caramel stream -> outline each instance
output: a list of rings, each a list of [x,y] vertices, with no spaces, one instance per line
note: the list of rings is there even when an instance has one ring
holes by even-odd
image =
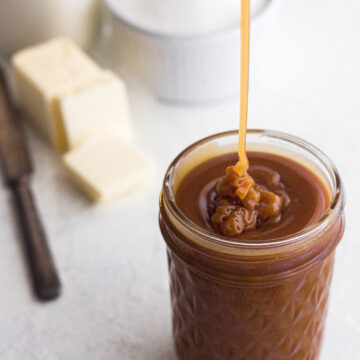
[[[239,160],[235,166],[235,170],[238,175],[241,176],[248,170],[249,164],[246,152],[246,138],[247,124],[248,102],[249,74],[249,53],[250,31],[250,0],[241,0],[241,78],[240,101],[240,115],[239,138],[238,148]]]

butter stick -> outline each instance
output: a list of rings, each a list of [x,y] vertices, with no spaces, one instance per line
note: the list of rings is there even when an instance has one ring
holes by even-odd
[[[55,103],[57,109],[56,114],[59,122],[64,130],[64,142],[67,149],[72,149],[79,145],[83,141],[92,136],[97,135],[102,132],[106,133],[111,132],[123,137],[128,140],[132,138],[130,122],[130,116],[129,105],[126,86],[122,80],[114,74],[108,71],[103,71],[91,84],[87,84],[80,86],[60,95],[56,98]]]
[[[152,171],[152,165],[148,158],[132,145],[124,140],[122,137],[110,134],[105,134],[90,138],[73,150],[63,156],[63,161],[72,179],[87,197],[96,202],[107,202],[131,191],[143,184],[149,177]]]
[[[59,94],[65,93],[77,87],[93,81],[101,73],[101,69],[84,53],[70,40],[63,38],[57,38],[36,46],[25,49],[15,54],[12,60],[13,67],[18,100],[21,107],[26,114],[47,139],[57,148],[63,150],[65,146],[62,125],[55,116],[54,101]]]

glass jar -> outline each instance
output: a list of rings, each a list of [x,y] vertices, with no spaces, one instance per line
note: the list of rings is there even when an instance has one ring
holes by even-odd
[[[322,152],[307,142],[295,137],[274,131],[250,130],[247,137],[248,149],[279,154],[294,159],[315,172],[323,181],[331,195],[330,206],[318,222],[293,235],[269,241],[235,241],[200,228],[183,215],[175,201],[176,190],[184,177],[191,169],[210,158],[237,150],[238,132],[228,132],[212,136],[198,142],[183,151],[171,164],[166,174],[160,200],[160,227],[167,246],[169,265],[174,342],[179,360],[318,360],[327,309],[327,302],[333,269],[335,248],[342,237],[344,229],[344,190],[335,166]]]

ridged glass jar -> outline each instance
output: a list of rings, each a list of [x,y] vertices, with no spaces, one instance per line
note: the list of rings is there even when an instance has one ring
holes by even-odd
[[[212,136],[198,142],[183,151],[170,166],[166,174],[160,200],[160,227],[167,246],[168,252],[175,349],[180,360],[316,360],[319,356],[334,262],[334,252],[342,236],[344,228],[344,191],[338,172],[330,160],[319,150],[310,144],[298,138],[274,131],[250,130],[247,137],[248,149],[269,152],[289,157],[316,172],[326,186],[331,197],[330,206],[318,222],[293,235],[269,241],[235,241],[200,228],[183,215],[175,201],[176,191],[181,181],[190,170],[212,157],[237,151],[237,132],[228,132]]]

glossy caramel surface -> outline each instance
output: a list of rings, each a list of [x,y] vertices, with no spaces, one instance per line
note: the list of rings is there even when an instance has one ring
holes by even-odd
[[[297,162],[285,157],[269,153],[249,152],[248,157],[250,161],[249,173],[258,185],[263,186],[272,191],[277,191],[276,187],[279,183],[283,186],[282,190],[289,199],[289,203],[283,210],[280,217],[274,221],[264,222],[254,230],[247,231],[236,237],[237,239],[268,240],[294,234],[319,220],[329,205],[329,196],[324,184],[313,172]],[[225,172],[226,168],[237,162],[238,155],[234,153],[210,159],[194,169],[184,178],[176,194],[176,201],[183,214],[198,225],[214,232],[218,232],[211,222],[211,217],[213,213],[214,192],[219,181]]]

